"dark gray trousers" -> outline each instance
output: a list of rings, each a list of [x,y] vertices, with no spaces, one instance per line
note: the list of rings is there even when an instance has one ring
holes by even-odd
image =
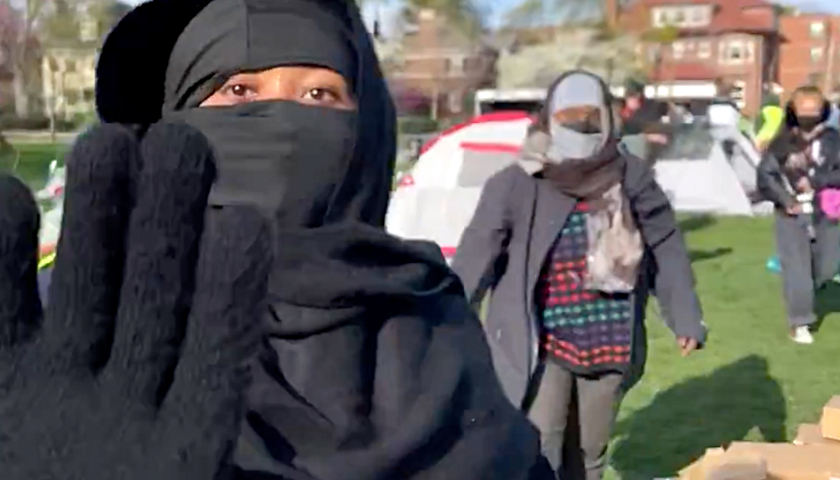
[[[781,212],[776,212],[775,231],[777,250],[782,269],[783,291],[790,327],[808,326],[816,322],[815,309],[815,291],[834,277],[840,265],[840,228],[835,224],[824,222],[815,226],[816,239],[810,238],[805,223],[802,218],[790,216]]]
[[[541,433],[542,451],[558,478],[564,480],[601,480],[607,465],[607,450],[622,394],[621,386],[623,378],[621,374],[606,374],[591,378],[575,375],[552,361],[545,361],[535,379],[535,395],[528,411],[529,418]]]

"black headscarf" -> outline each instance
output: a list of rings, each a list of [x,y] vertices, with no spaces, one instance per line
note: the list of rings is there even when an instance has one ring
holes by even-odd
[[[391,184],[396,135],[394,109],[366,29],[352,0],[203,0],[152,0],[122,21],[103,48],[98,69],[100,80],[119,78],[136,87],[132,73],[166,85],[166,89],[152,89],[146,101],[126,100],[116,85],[98,87],[98,108],[104,120],[143,124],[163,118],[186,121],[205,133],[215,150],[220,172],[213,203],[255,202],[265,208],[277,226],[270,290],[270,308],[265,317],[266,336],[249,394],[247,415],[236,454],[240,478],[329,480],[442,479],[477,480],[542,478],[537,432],[502,394],[479,322],[469,310],[462,287],[434,245],[399,241],[382,230]],[[344,75],[352,85],[358,107],[357,113],[279,102],[264,102],[221,108],[195,108],[227,74],[289,64],[328,67]],[[141,56],[158,55],[141,69],[136,64]],[[151,37],[146,53],[135,38]],[[267,178],[256,178],[249,165]]]
[[[381,77],[367,85],[360,77],[370,59],[360,58],[347,11],[340,2],[325,0],[274,0],[214,0],[192,20],[176,42],[168,65],[165,84],[164,115],[183,119],[205,133],[216,150],[219,178],[211,196],[211,203],[229,204],[243,201],[260,204],[273,213],[282,225],[314,227],[351,218],[375,225],[383,225],[392,171],[393,141],[374,146],[372,137],[364,138],[371,125],[359,125],[357,113],[328,108],[304,106],[292,101],[271,101],[227,107],[199,108],[199,104],[233,74],[287,65],[308,65],[329,68],[343,75],[349,84],[356,86],[359,110],[366,113],[376,107],[381,119],[394,118],[390,99],[382,98]],[[374,131],[377,139],[393,137],[393,122],[383,122],[391,126],[391,131]]]
[[[805,150],[825,129],[831,113],[831,104],[823,97],[823,106],[818,116],[814,118],[801,118],[797,116],[794,101],[797,95],[810,94],[822,97],[821,91],[817,88],[809,86],[804,86],[795,90],[785,107],[785,113],[784,122],[774,138],[768,147],[768,152],[773,154],[784,166],[789,157]]]

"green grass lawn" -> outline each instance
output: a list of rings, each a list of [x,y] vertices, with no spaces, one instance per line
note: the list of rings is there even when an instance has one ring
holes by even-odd
[[[825,315],[814,346],[800,346],[788,339],[779,277],[765,270],[765,261],[773,252],[772,219],[696,218],[683,221],[710,336],[707,348],[686,359],[679,355],[672,336],[655,315],[648,315],[650,351],[646,373],[641,383],[630,392],[623,403],[612,447],[612,478],[640,479],[671,475],[701,455],[705,449],[740,440],[784,442],[792,439],[799,423],[818,421],[823,404],[833,395],[840,393],[840,313],[840,287],[833,285],[820,296],[820,309]]]
[[[61,144],[56,145],[48,144],[16,144],[15,147],[19,153],[19,157],[14,168],[15,173],[30,185],[33,190],[37,190],[43,187],[48,178],[50,162],[54,159],[62,157],[69,146]],[[6,159],[5,163],[13,163],[13,161]],[[6,168],[10,168],[12,165],[2,165]]]

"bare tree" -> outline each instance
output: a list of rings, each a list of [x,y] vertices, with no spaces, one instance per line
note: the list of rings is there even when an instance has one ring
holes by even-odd
[[[44,40],[56,43],[70,43],[78,40],[80,31],[80,12],[86,12],[96,24],[97,35],[101,35],[113,26],[131,7],[116,0],[0,0],[0,56],[3,64],[12,74],[15,113],[19,117],[28,117],[32,112],[32,101],[35,96],[40,94],[38,78]]]
[[[16,8],[9,0],[0,0],[0,49],[3,55],[4,65],[9,68],[13,76],[13,85],[15,112],[18,117],[27,117],[31,112],[30,105],[34,87],[37,83],[30,81],[37,72],[40,45],[37,39],[36,30],[47,0],[24,0],[20,8]]]

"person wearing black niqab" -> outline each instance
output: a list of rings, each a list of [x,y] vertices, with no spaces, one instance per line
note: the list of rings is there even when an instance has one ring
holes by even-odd
[[[354,2],[327,0],[211,0],[184,2],[153,0],[125,18],[104,44],[98,69],[98,109],[104,121],[143,125],[156,121],[186,123],[204,134],[213,149],[219,175],[209,195],[209,208],[255,204],[272,224],[273,242],[267,311],[264,316],[265,339],[254,368],[241,435],[234,455],[237,478],[310,480],[437,479],[479,480],[549,478],[536,431],[502,393],[480,325],[466,302],[462,287],[434,245],[399,241],[383,230],[395,158],[395,113],[370,40]],[[136,99],[138,77],[163,84],[162,92],[147,89]],[[138,43],[148,32],[157,31],[149,46]]]

